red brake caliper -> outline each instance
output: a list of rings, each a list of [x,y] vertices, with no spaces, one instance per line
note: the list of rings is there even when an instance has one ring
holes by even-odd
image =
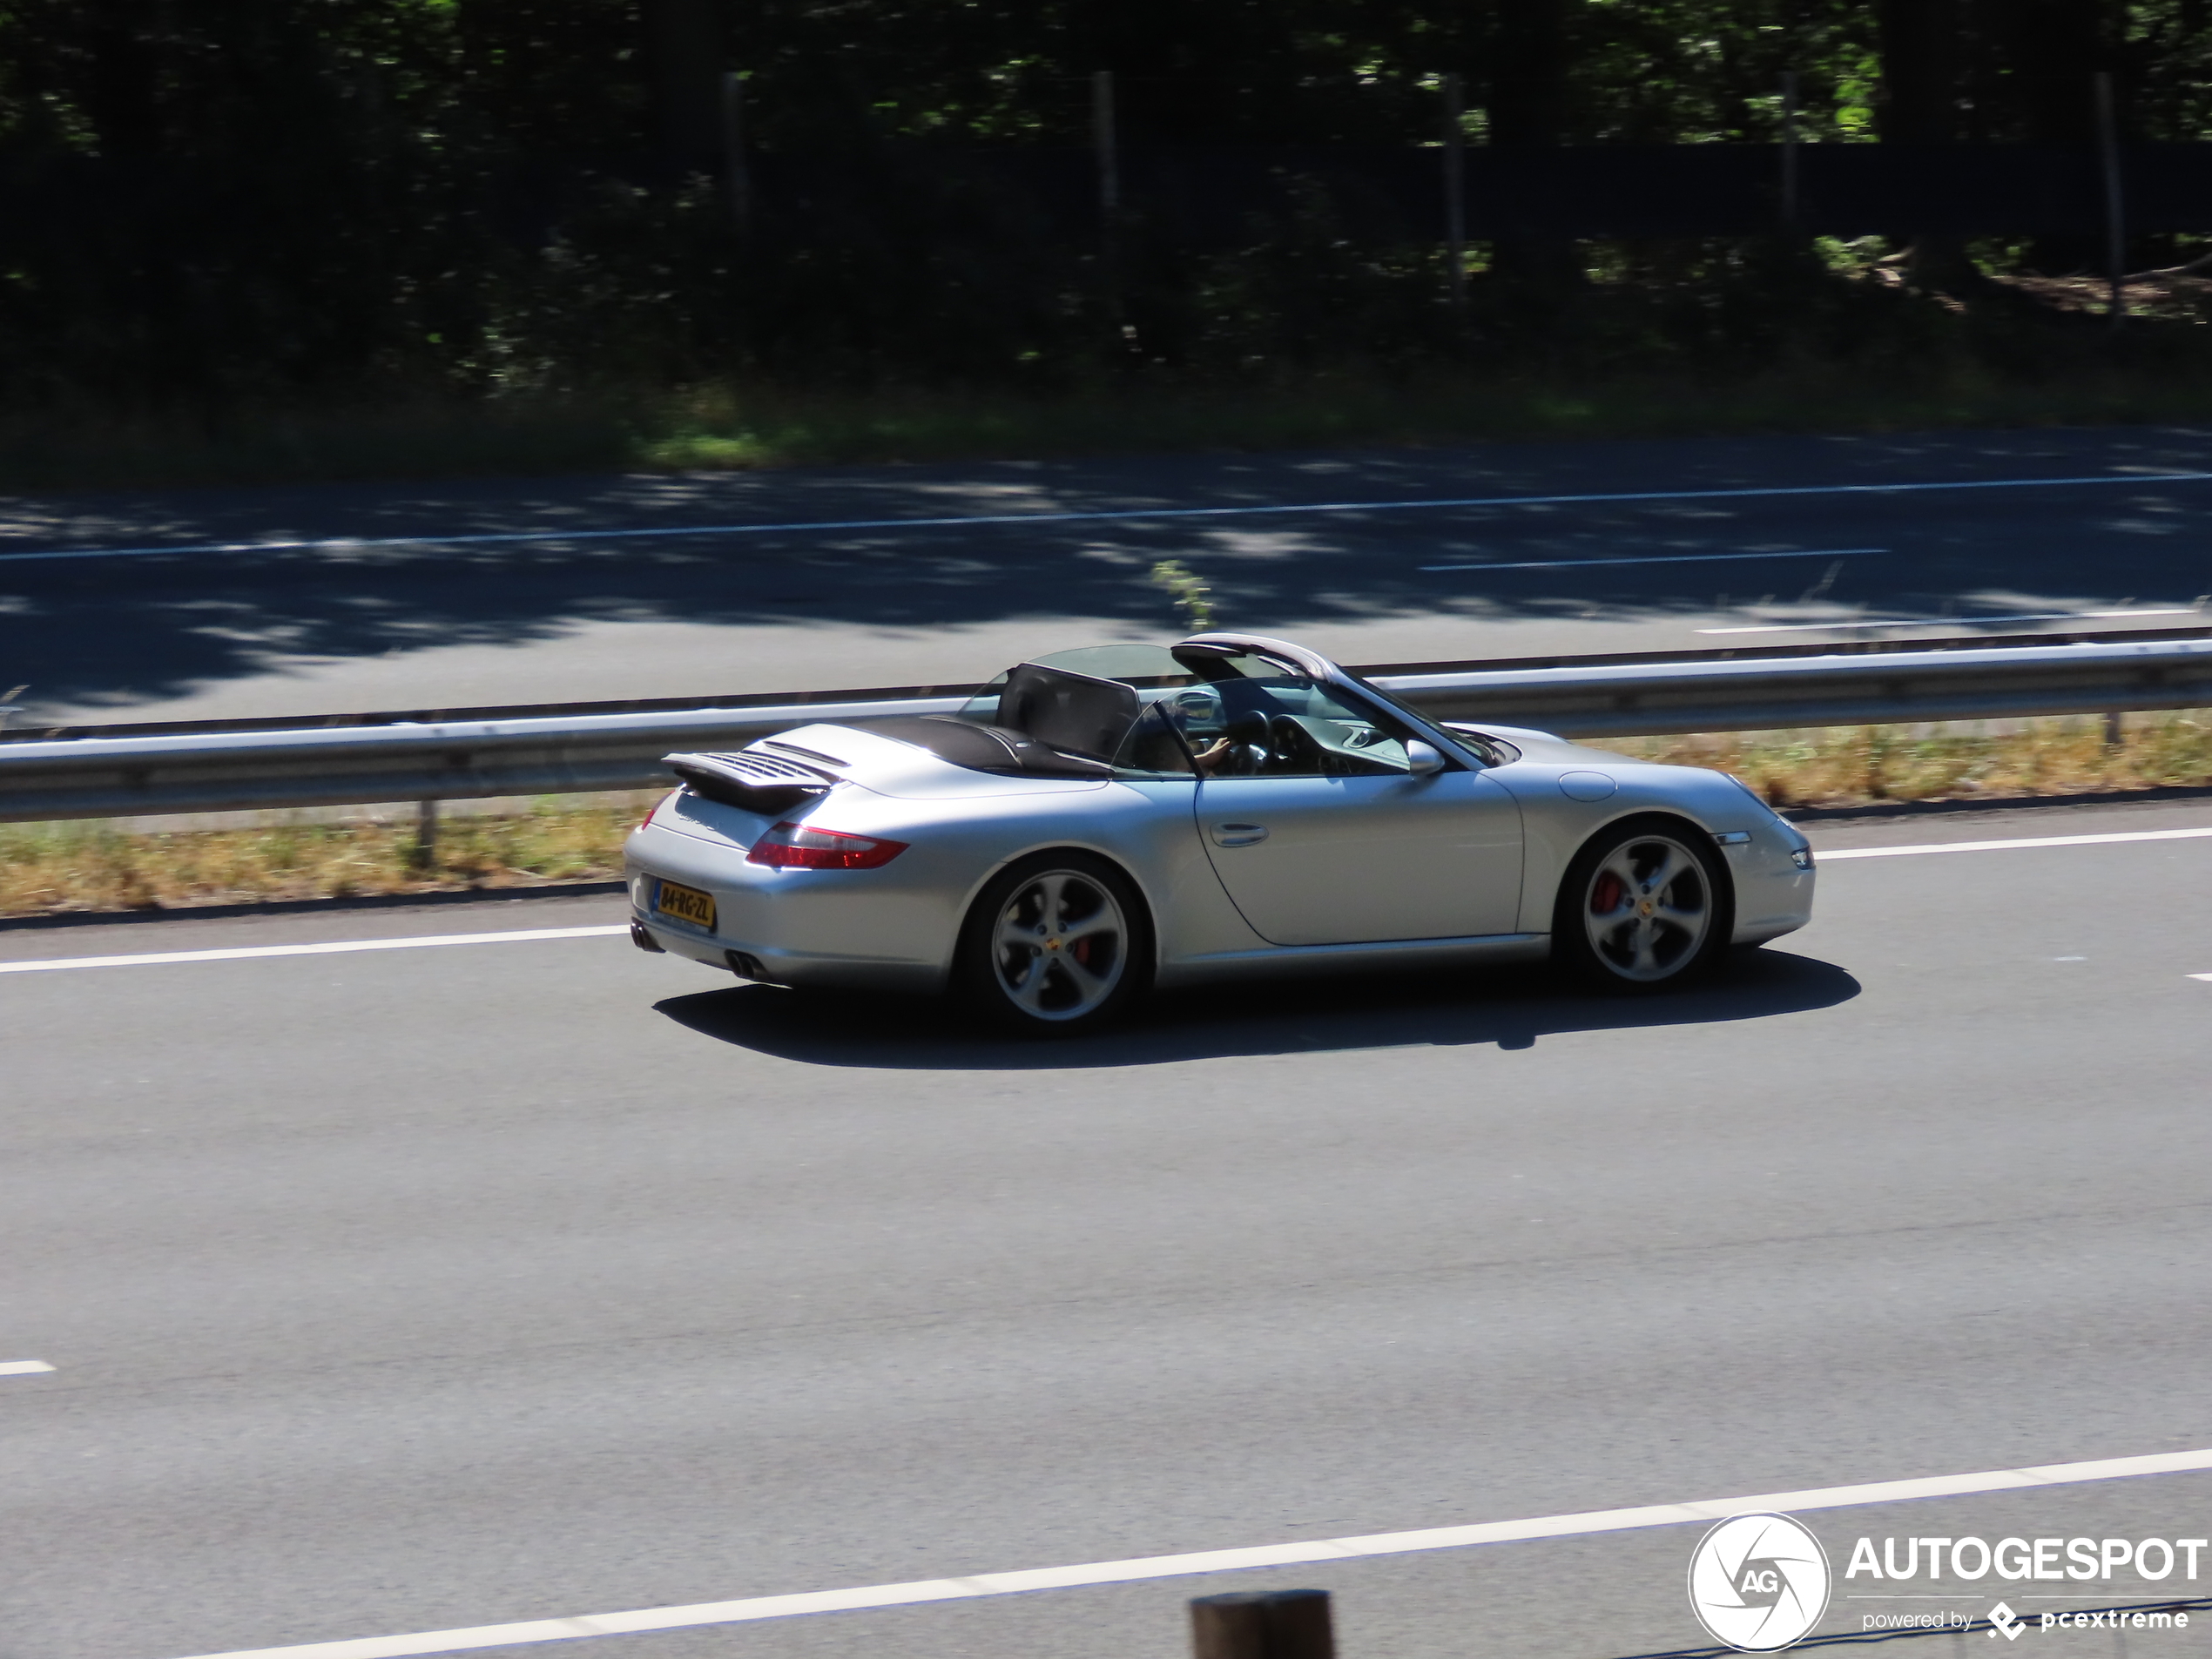
[[[1591,914],[1607,914],[1618,907],[1623,895],[1623,884],[1615,872],[1602,872],[1591,892],[1590,907]]]

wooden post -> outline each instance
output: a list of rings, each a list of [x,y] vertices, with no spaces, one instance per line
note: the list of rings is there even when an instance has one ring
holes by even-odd
[[[1780,186],[1781,221],[1784,230],[1794,230],[1798,219],[1798,115],[1799,78],[1797,71],[1785,71],[1782,77],[1783,124],[1780,159],[1781,170]]]
[[[1107,234],[1110,239],[1111,221],[1119,210],[1121,199],[1114,90],[1112,71],[1101,70],[1092,75],[1092,131],[1096,165],[1100,214]]]
[[[1466,307],[1463,96],[1461,76],[1452,72],[1442,77],[1443,113],[1443,181],[1450,304],[1455,315],[1463,315]]]
[[[430,869],[435,862],[438,824],[438,805],[435,799],[423,799],[418,803],[418,827],[416,842],[413,853],[413,861],[419,869]]]
[[[1194,1659],[1334,1659],[1335,1653],[1329,1597],[1326,1591],[1307,1589],[1225,1594],[1190,1601]]]
[[[720,113],[724,182],[733,224],[740,235],[750,233],[752,216],[752,194],[744,144],[744,86],[742,75],[737,71],[725,71],[720,79]]]
[[[2124,287],[2125,240],[2121,167],[2111,74],[2101,71],[2094,77],[2098,141],[2101,167],[2106,222],[2108,275],[2108,315],[2111,327],[2116,329],[2122,325],[2125,314]]]

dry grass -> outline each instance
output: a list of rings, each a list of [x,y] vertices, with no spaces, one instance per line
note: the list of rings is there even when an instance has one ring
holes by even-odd
[[[620,874],[622,844],[643,808],[627,797],[590,804],[543,802],[527,815],[444,818],[430,866],[419,865],[412,821],[301,825],[132,834],[100,822],[0,826],[0,915],[136,910],[216,904],[538,886],[608,879]],[[1637,756],[1732,771],[1778,806],[1831,806],[1940,799],[1998,799],[2212,785],[2212,710],[2126,716],[2118,745],[2108,745],[2101,718],[2053,718],[1992,726],[1865,727],[1608,740],[1607,746]]]
[[[1608,746],[1643,758],[1715,767],[1737,774],[1777,806],[1843,806],[1892,801],[2025,798],[2212,785],[2212,710],[2124,716],[2117,745],[2108,743],[2102,717],[2070,717],[2010,723],[1967,723],[1919,727],[1872,726],[1608,740]]]
[[[447,817],[440,823],[434,857],[427,866],[418,861],[415,828],[412,821],[288,825],[269,827],[131,833],[98,821],[0,826],[0,914],[16,915],[509,887],[608,879],[620,874],[622,843],[643,811],[625,799],[604,804],[544,806],[523,816]]]

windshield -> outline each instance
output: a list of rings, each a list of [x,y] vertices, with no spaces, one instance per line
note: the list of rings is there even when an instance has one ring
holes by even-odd
[[[1413,710],[1407,704],[1364,678],[1346,672],[1348,677],[1372,698],[1389,708],[1420,722],[1449,739],[1455,746],[1487,767],[1499,765],[1518,758],[1519,751],[1503,740],[1460,725],[1441,724]]]

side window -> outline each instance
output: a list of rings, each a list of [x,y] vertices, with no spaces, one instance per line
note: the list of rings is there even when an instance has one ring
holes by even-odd
[[[1157,701],[1147,707],[1133,725],[1112,761],[1116,775],[1138,779],[1190,779],[1194,776],[1191,759],[1164,704]]]
[[[1217,680],[1175,693],[1160,704],[1181,731],[1200,774],[1214,776],[1345,776],[1405,773],[1409,770],[1403,738],[1366,709],[1302,678],[1275,677]]]

